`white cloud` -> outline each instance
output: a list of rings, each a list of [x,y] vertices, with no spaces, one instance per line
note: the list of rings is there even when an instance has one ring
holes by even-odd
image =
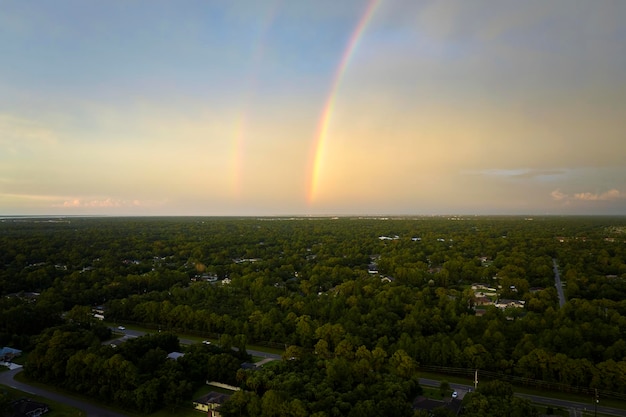
[[[567,194],[562,193],[561,191],[557,189],[558,190],[553,190],[551,193],[552,198],[555,200],[560,201],[565,200],[568,198]]]
[[[564,193],[557,189],[551,192],[552,198],[557,201],[571,201],[575,200],[580,201],[613,201],[622,199],[626,198],[626,194],[616,189],[611,189],[605,192],[600,193],[582,192],[575,193],[571,195]]]
[[[66,208],[109,208],[132,207],[138,207],[143,205],[139,200],[124,200],[108,198],[104,199],[93,199],[89,200],[76,198],[78,199],[73,199],[64,201],[60,206]]]

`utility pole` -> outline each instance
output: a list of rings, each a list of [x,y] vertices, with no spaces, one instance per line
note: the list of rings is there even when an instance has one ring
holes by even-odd
[[[594,417],[597,417],[597,406],[599,402],[599,399],[598,390],[596,387],[595,392],[595,396],[594,413]]]

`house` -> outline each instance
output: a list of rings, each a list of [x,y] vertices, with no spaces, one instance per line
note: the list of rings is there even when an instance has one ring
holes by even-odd
[[[193,403],[196,410],[207,412],[208,417],[220,417],[219,408],[230,396],[230,395],[212,391],[197,399]]]
[[[524,308],[525,302],[526,301],[520,300],[500,299],[495,304],[496,307],[502,310],[503,310],[509,307],[518,308]]]
[[[13,417],[38,417],[44,414],[50,410],[47,404],[41,403],[25,398],[21,398],[11,403],[11,407],[13,408]]]
[[[170,352],[167,356],[168,359],[177,360],[181,357],[184,356],[184,353],[180,352]]]
[[[21,355],[22,351],[17,349],[15,349],[8,347],[3,347],[0,351],[0,361],[5,362],[10,362],[16,357]]]
[[[475,300],[475,304],[476,306],[493,305],[493,303],[488,297],[484,296],[477,296]]]
[[[476,292],[479,291],[485,293],[494,293],[497,291],[496,288],[490,287],[487,285],[479,283],[473,283],[470,288]]]

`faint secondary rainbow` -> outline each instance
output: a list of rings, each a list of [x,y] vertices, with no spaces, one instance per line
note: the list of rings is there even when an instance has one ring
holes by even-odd
[[[370,0],[364,12],[354,30],[347,44],[339,64],[336,70],[326,102],[318,124],[316,139],[314,143],[314,154],[310,179],[308,198],[309,203],[313,202],[317,195],[322,167],[325,148],[328,136],[329,127],[339,86],[347,67],[359,41],[381,0]]]
[[[233,133],[231,187],[232,197],[236,199],[240,198],[242,194],[243,180],[245,145],[249,121],[250,105],[257,86],[257,72],[263,60],[265,54],[266,40],[269,31],[277,15],[282,0],[274,0],[265,10],[259,26],[259,32],[256,38],[250,59],[249,69],[245,81],[244,96],[242,99],[242,109],[235,119]]]

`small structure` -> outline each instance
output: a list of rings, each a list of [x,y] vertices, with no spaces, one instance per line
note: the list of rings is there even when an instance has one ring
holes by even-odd
[[[521,300],[501,299],[499,299],[495,304],[496,307],[502,310],[503,310],[510,307],[513,308],[524,308],[525,304],[525,301]]]
[[[0,361],[5,362],[10,362],[16,357],[20,356],[22,352],[21,350],[16,349],[8,347],[3,347],[0,351]]]
[[[184,353],[180,352],[170,352],[167,356],[168,359],[177,360],[181,357],[184,356]]]
[[[477,296],[475,300],[475,305],[478,306],[492,305],[494,304],[488,297],[484,296]]]
[[[206,412],[208,417],[220,417],[219,408],[230,396],[230,395],[212,391],[197,399],[193,403],[195,409]]]
[[[41,403],[25,398],[21,398],[11,403],[11,407],[13,408],[13,417],[38,417],[48,412],[49,408],[47,404]]]

